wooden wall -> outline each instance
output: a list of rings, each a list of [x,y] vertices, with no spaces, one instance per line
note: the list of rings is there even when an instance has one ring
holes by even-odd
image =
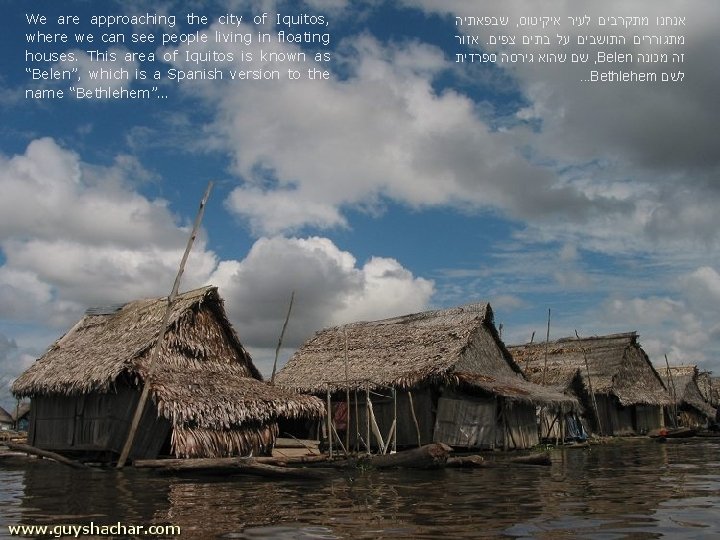
[[[139,396],[139,392],[123,386],[115,393],[97,393],[74,396],[40,396],[33,398],[28,442],[35,447],[53,451],[78,453],[87,452],[110,452],[119,454],[124,444]],[[170,423],[163,418],[158,418],[155,406],[149,401],[140,424],[134,445],[130,455],[131,459],[156,457],[167,438],[170,430]]]

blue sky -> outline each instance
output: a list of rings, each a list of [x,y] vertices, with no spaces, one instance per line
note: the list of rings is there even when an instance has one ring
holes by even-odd
[[[720,6],[711,1],[545,1],[404,0],[400,2],[327,0],[299,2],[252,1],[66,2],[0,0],[3,16],[0,91],[0,393],[5,404],[9,383],[77,320],[88,306],[168,294],[201,195],[210,179],[215,182],[200,237],[189,262],[182,288],[217,284],[234,325],[262,371],[268,373],[291,291],[297,295],[281,361],[314,332],[328,325],[489,300],[510,345],[544,336],[548,307],[552,310],[551,338],[637,330],[653,362],[693,363],[720,373],[719,147],[716,135]],[[327,47],[272,43],[266,47],[277,52],[330,52],[330,62],[281,65],[282,69],[317,67],[332,72],[328,81],[112,81],[104,86],[157,89],[149,100],[26,100],[26,88],[66,89],[68,81],[33,83],[26,73],[25,51],[76,51],[77,62],[39,62],[31,68],[77,69],[85,86],[92,87],[85,71],[99,67],[157,70],[198,68],[184,62],[124,63],[126,51],[179,52],[259,53],[259,44],[97,45],[98,50],[118,53],[120,61],[93,65],[78,44],[28,45],[26,13],[43,13],[53,24],[59,14],[78,15],[81,23],[67,32],[108,32],[89,25],[91,15],[176,14],[176,27],[118,26],[121,33],[187,32],[185,12],[208,15],[209,24],[191,28],[212,35],[222,14],[243,15],[238,31],[256,33],[253,14],[323,14],[332,40]],[[627,44],[611,50],[634,55],[656,51],[645,44],[633,45],[633,35],[682,34],[685,44],[656,50],[685,53],[683,65],[616,64],[595,69],[684,70],[682,83],[582,83],[579,65],[526,63],[459,64],[455,53],[510,52],[489,42],[498,28],[455,26],[456,16],[559,17],[563,26],[536,32],[571,37],[604,34],[624,36]],[[599,16],[683,16],[686,25],[674,28],[599,27]],[[478,35],[483,46],[460,46],[455,35]],[[589,15],[593,27],[574,28],[567,17]],[[522,51],[538,54],[546,49],[529,46]],[[501,32],[523,35],[516,25]]]

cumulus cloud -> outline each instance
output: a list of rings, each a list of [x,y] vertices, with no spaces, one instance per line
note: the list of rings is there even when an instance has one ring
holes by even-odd
[[[132,54],[126,47],[111,47],[101,51],[103,55],[91,54],[85,50],[75,49],[70,50],[75,56],[75,61],[60,61],[54,67],[60,70],[78,70],[72,74],[75,78],[71,80],[71,85],[94,91],[98,88],[116,90],[122,87],[129,88],[136,79],[135,71],[140,65],[138,61],[133,58]],[[109,99],[105,96],[100,99]]]
[[[0,321],[20,321],[39,328],[54,327],[49,333],[60,332],[75,322],[89,306],[167,294],[187,239],[188,227],[183,225],[163,201],[152,201],[140,194],[126,176],[138,167],[121,158],[108,168],[84,163],[77,154],[61,147],[52,138],[33,141],[22,155],[0,158],[0,191],[8,195],[0,200],[0,247],[4,262],[0,265]],[[295,347],[321,327],[364,318],[373,319],[426,309],[435,288],[432,282],[414,275],[393,258],[372,257],[363,263],[325,237],[300,238],[264,237],[257,240],[246,255],[233,260],[221,260],[206,245],[204,233],[197,239],[186,268],[181,289],[185,290],[206,284],[218,285],[230,317],[247,346],[263,355],[276,344],[292,290],[296,293],[292,319],[284,346]],[[36,343],[35,350],[43,350],[49,343]]]
[[[0,307],[3,318],[18,318],[66,326],[87,306],[99,303],[124,301],[143,296],[156,295],[172,282],[187,235],[187,228],[181,226],[163,201],[151,201],[139,194],[127,179],[130,173],[138,173],[138,164],[121,156],[109,167],[92,166],[82,162],[76,154],[59,146],[54,140],[46,138],[31,142],[25,153],[8,158],[0,155],[0,188],[4,195],[0,201],[0,247],[5,260],[0,269],[0,294],[4,301]],[[188,269],[186,284],[198,286],[216,266],[215,254],[203,248],[205,240],[201,238]]]
[[[210,280],[219,285],[231,317],[251,345],[257,347],[271,347],[276,345],[292,292],[295,291],[294,305],[284,344],[288,346],[298,346],[316,330],[330,325],[365,319],[375,319],[418,311],[426,308],[433,292],[433,282],[419,277],[415,277],[395,259],[375,257],[360,266],[353,255],[340,249],[328,239],[318,237],[304,238],[259,238],[243,261],[222,261]]]
[[[716,269],[708,266],[703,266],[690,273],[682,278],[682,286],[690,305],[694,308],[704,313],[708,313],[716,314],[720,305],[720,275]]]
[[[320,82],[308,80],[217,84],[199,81],[181,86],[189,93],[213,103],[218,110],[214,121],[206,127],[209,146],[231,155],[233,172],[245,181],[227,200],[228,207],[249,221],[258,234],[275,234],[309,225],[322,228],[345,225],[344,208],[376,208],[381,200],[390,199],[415,208],[442,205],[475,209],[497,209],[528,219],[570,214],[581,222],[592,212],[622,210],[624,206],[598,192],[590,198],[572,186],[560,183],[551,169],[534,164],[524,155],[525,139],[531,135],[529,128],[517,127],[512,132],[498,131],[483,121],[474,100],[453,90],[437,91],[433,82],[451,68],[440,49],[417,41],[384,45],[368,34],[348,38],[333,52],[337,63],[346,67],[347,77]],[[262,48],[274,51],[299,52],[296,46],[273,43]],[[321,63],[312,62],[286,66],[305,70],[309,67],[328,68]],[[221,44],[223,51],[239,53],[238,45]],[[257,48],[243,46],[243,50],[259,57]],[[253,62],[252,69],[277,67]],[[192,69],[185,61],[178,60],[176,67]],[[198,45],[196,51],[211,45]]]
[[[720,52],[720,44],[714,23],[720,8],[699,0],[663,2],[644,1],[629,3],[622,1],[568,3],[560,0],[538,3],[531,0],[487,3],[478,11],[476,6],[460,0],[405,0],[403,4],[434,13],[453,16],[501,15],[510,17],[511,25],[499,29],[520,39],[520,34],[551,34],[551,46],[523,46],[522,52],[571,52],[557,44],[555,34],[567,35],[577,52],[578,38],[608,33],[625,39],[625,45],[611,47],[618,52],[634,54],[651,52],[684,53],[684,62],[648,65],[631,62],[623,68],[645,71],[684,71],[685,77],[683,84],[591,84],[579,82],[591,70],[618,69],[617,65],[564,63],[550,64],[516,62],[499,64],[527,99],[528,105],[516,112],[519,120],[536,122],[540,129],[526,142],[537,157],[562,167],[590,164],[589,177],[572,178],[558,168],[557,173],[588,198],[599,189],[610,194],[618,184],[631,188],[616,198],[628,204],[625,210],[608,219],[604,212],[574,230],[575,236],[590,238],[595,249],[622,250],[642,239],[646,243],[680,245],[687,241],[718,245],[718,229],[712,223],[712,210],[720,201],[717,181],[720,158],[714,147],[716,125],[720,119],[714,90],[720,82],[720,73],[711,67]],[[513,52],[507,48],[491,44],[490,35],[499,33],[497,27],[459,25],[456,32],[477,35],[485,52]],[[599,26],[599,16],[647,16],[648,27]],[[648,39],[635,46],[635,35],[682,34],[686,45],[650,46]],[[561,19],[560,28],[516,27],[520,17],[555,16]],[[528,225],[547,237],[562,238],[563,228],[534,221]],[[657,27],[656,16],[683,16],[687,24],[677,27]],[[572,25],[567,17],[590,16],[590,26]],[[594,55],[597,47],[587,49]]]

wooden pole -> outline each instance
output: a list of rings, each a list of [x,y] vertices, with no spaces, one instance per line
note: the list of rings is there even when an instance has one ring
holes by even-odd
[[[295,291],[293,290],[291,294],[291,298],[286,316],[281,332],[278,343],[276,348],[274,361],[273,368],[271,376],[270,384],[274,384],[274,380],[276,373],[277,364],[279,353],[285,332],[287,327],[291,312],[293,304]]]
[[[59,454],[49,451],[40,449],[33,446],[8,441],[2,443],[12,450],[22,452],[44,458],[52,459],[57,462],[70,467],[80,469],[86,469],[89,467],[80,462],[69,459]]]
[[[591,402],[595,411],[599,434],[603,436],[603,431],[599,411],[596,400],[595,395],[593,391],[591,377],[587,355],[586,349],[583,347],[582,349],[587,376],[588,382],[588,387],[591,399]],[[575,334],[577,339],[580,340],[581,339],[576,329]]]
[[[329,387],[328,386],[327,393],[327,415],[328,431],[329,453],[330,458],[334,457],[333,456],[333,442],[332,444],[333,436],[333,431],[334,429],[332,421],[331,395]]]
[[[396,420],[393,420],[393,421],[387,435],[385,440],[387,441],[384,448],[382,453],[385,455],[391,446],[390,442],[395,435],[396,429]],[[394,449],[393,451],[390,453],[394,453]]]
[[[393,433],[393,437],[392,452],[397,452],[397,391],[394,386],[392,390],[393,400],[394,416],[393,423],[394,429]]]
[[[413,400],[411,391],[409,389],[407,393],[408,396],[410,412],[416,429],[418,443],[418,447],[422,447],[421,440],[421,434],[418,421],[415,413]]]
[[[375,436],[379,446],[379,453],[384,455],[385,451],[385,443],[375,417],[373,407],[371,401],[368,401],[370,416],[372,424],[371,423],[373,433]]]
[[[344,341],[344,353],[346,396],[346,421],[345,444],[346,451],[349,451],[350,447],[350,430],[351,414],[350,399],[349,378],[348,355],[348,343],[346,327],[343,327]]]
[[[531,355],[527,355],[525,365],[525,374],[529,379],[529,356]],[[532,344],[534,340],[535,335],[535,331],[533,331],[531,337],[530,342],[528,343]]]
[[[550,323],[551,311],[549,307],[548,309],[547,330],[546,337],[544,357],[544,366],[542,378],[542,383],[544,386],[546,379],[547,366],[548,358],[549,339],[550,327]]]
[[[671,408],[673,428],[677,428],[677,397],[676,388],[674,383],[674,379],[671,372],[668,359],[666,353],[664,356],[665,358],[667,369],[668,378],[672,389],[672,396],[673,402]]]
[[[370,396],[369,385],[370,384],[366,383],[366,441],[367,453],[371,455],[370,432]]]
[[[173,304],[178,293],[180,283],[188,257],[196,237],[213,184],[213,182],[209,182],[199,207],[198,212],[179,267],[172,290],[167,299],[167,304],[160,328],[158,337],[151,351],[149,358],[148,372],[139,401],[136,408],[129,432],[117,464],[118,469],[123,468],[126,462],[135,439],[137,429],[144,412],[157,362],[167,328]]]
[[[354,447],[355,453],[359,452],[360,444],[360,439],[361,437],[359,429],[360,428],[359,423],[359,413],[358,394],[358,390],[357,385],[354,391],[355,418],[355,435],[356,437]]]

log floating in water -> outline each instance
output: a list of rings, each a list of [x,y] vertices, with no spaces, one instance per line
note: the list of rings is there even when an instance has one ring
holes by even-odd
[[[512,457],[508,461],[512,463],[518,464],[537,465],[548,466],[552,465],[552,461],[549,452],[544,452],[523,456]]]
[[[80,469],[84,469],[89,468],[84,464],[67,458],[59,454],[53,452],[40,449],[29,445],[10,442],[3,442],[9,449],[22,452],[36,456],[50,459],[67,466]]]
[[[486,462],[482,456],[476,455],[468,455],[470,456],[449,457],[446,463],[446,467],[453,468],[477,468],[486,467],[488,462]]]
[[[514,457],[497,461],[485,461],[482,456],[475,455],[450,458],[451,447],[441,443],[434,443],[392,454],[369,456],[332,461],[326,456],[310,456],[291,458],[255,457],[172,459],[136,460],[133,465],[138,468],[153,468],[176,472],[183,471],[210,471],[232,470],[265,476],[284,477],[327,477],[328,471],[315,469],[286,467],[292,464],[302,464],[310,466],[331,467],[337,469],[353,468],[359,466],[367,466],[378,469],[399,468],[409,468],[428,469],[444,467],[494,467],[514,464],[537,465],[551,465],[550,453],[545,453]]]
[[[151,459],[137,460],[133,462],[133,466],[137,468],[185,469],[233,468],[250,462],[280,466],[288,464],[302,464],[327,461],[327,456],[299,456],[297,457],[278,458],[274,457],[238,457],[216,458],[186,458]]]
[[[359,459],[350,459],[332,462],[330,465],[336,468],[342,468],[355,467],[359,465],[365,465],[376,469],[399,468],[408,468],[429,469],[443,467],[446,463],[452,448],[442,443],[433,443],[416,448],[402,451],[392,454],[366,456]]]
[[[133,465],[137,468],[150,468],[174,472],[194,471],[198,472],[231,471],[265,477],[284,478],[319,479],[328,478],[328,472],[316,469],[296,468],[283,466],[290,460],[279,460],[275,458],[259,458],[237,457],[233,458],[212,458],[137,460]],[[302,462],[311,461],[318,461],[305,458]],[[298,463],[302,461],[292,460]]]
[[[552,463],[549,453],[537,453],[529,455],[518,456],[507,458],[502,458],[495,460],[485,460],[482,456],[476,455],[453,457],[448,458],[446,466],[457,468],[490,468],[505,467],[513,465],[531,465],[550,466]]]

